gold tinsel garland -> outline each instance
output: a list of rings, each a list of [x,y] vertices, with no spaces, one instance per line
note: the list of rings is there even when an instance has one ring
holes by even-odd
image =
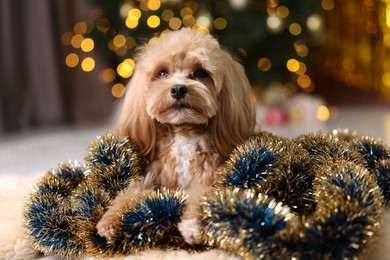
[[[302,258],[331,259],[335,258],[352,259],[365,255],[380,228],[380,220],[383,213],[383,204],[388,204],[390,196],[390,148],[379,139],[360,136],[356,133],[342,130],[336,130],[330,133],[316,133],[303,135],[291,140],[260,131],[234,150],[214,190],[203,199],[200,210],[201,234],[204,249],[215,247],[249,258],[279,259]],[[46,173],[36,184],[26,202],[23,216],[27,235],[33,247],[45,254],[72,259],[87,255],[99,257],[107,257],[132,254],[139,251],[155,247],[170,249],[184,248],[193,251],[203,247],[191,247],[184,242],[177,227],[186,202],[185,191],[164,189],[156,190],[136,200],[129,198],[129,203],[117,213],[122,217],[115,225],[115,233],[113,239],[109,241],[97,234],[96,225],[118,192],[125,188],[131,180],[141,178],[146,165],[131,142],[125,138],[118,138],[110,133],[97,138],[89,148],[85,164],[65,163]]]

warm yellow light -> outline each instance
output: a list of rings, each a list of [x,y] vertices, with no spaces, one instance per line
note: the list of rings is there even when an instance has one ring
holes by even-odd
[[[222,30],[225,29],[227,25],[227,21],[223,18],[221,17],[219,17],[215,19],[213,25],[214,23],[214,27],[218,30]]]
[[[81,44],[84,39],[84,38],[81,34],[77,34],[73,36],[71,40],[71,45],[75,48],[80,48],[81,46]]]
[[[169,9],[166,9],[162,12],[161,17],[164,21],[169,22],[171,18],[172,19],[174,17],[174,13],[173,11]]]
[[[334,9],[334,5],[335,5],[333,0],[322,0],[321,3],[322,8],[327,11],[330,11]]]
[[[127,58],[129,59],[126,59],[122,62],[128,64],[133,71],[135,67],[135,61],[133,59]]]
[[[304,89],[309,88],[311,84],[311,80],[309,76],[305,74],[302,74],[304,75],[300,75],[297,79],[297,82],[300,87]]]
[[[194,25],[196,21],[195,17],[194,17],[191,15],[187,15],[183,17],[183,22],[184,26],[185,26],[189,27]]]
[[[272,64],[270,60],[271,59],[265,58],[260,58],[258,61],[258,66],[259,70],[265,72],[271,69]]]
[[[289,9],[285,6],[279,6],[276,11],[277,15],[281,18],[286,18],[289,14]]]
[[[132,8],[128,13],[128,17],[134,16],[135,18],[140,19],[142,14],[142,12],[137,8]]]
[[[123,56],[127,53],[127,49],[123,46],[115,50],[115,54],[118,56]]]
[[[302,32],[302,28],[301,27],[298,23],[292,23],[289,27],[289,31],[292,35],[296,35],[295,36],[300,34]]]
[[[199,27],[203,27],[207,28],[210,24],[210,19],[209,17],[204,15],[205,16],[199,16],[196,20],[196,22]]]
[[[183,18],[184,17],[187,15],[191,15],[192,17],[193,13],[193,12],[191,8],[187,7],[186,7],[182,9],[181,9],[180,14]]]
[[[113,81],[115,79],[116,75],[115,71],[113,69],[109,68],[110,69],[105,69],[101,74],[101,80],[105,83],[109,83]]]
[[[299,68],[295,73],[298,75],[302,75],[306,73],[307,68],[305,64],[303,62],[299,62]]]
[[[78,65],[79,61],[79,59],[78,55],[74,53],[71,53],[66,56],[65,62],[67,66],[72,68]]]
[[[117,98],[122,97],[125,93],[125,88],[123,84],[118,83],[114,85],[113,85],[111,89],[111,92],[113,96]]]
[[[192,27],[192,29],[198,31],[203,32],[208,34],[209,33],[210,33],[209,29],[206,27],[199,26],[196,24],[195,23]]]
[[[182,24],[182,23],[181,19],[180,19],[176,17],[175,17],[169,20],[169,26],[171,29],[176,30],[180,28]]]
[[[321,121],[325,122],[329,120],[330,118],[330,113],[329,109],[325,106],[324,105],[320,105],[318,108],[317,113],[317,118]]]
[[[129,64],[125,63],[120,63],[117,67],[117,74],[123,78],[128,78],[132,75],[133,71],[133,70]]]
[[[119,48],[125,45],[126,41],[126,40],[125,36],[119,34],[117,35],[113,38],[113,44],[118,48]]]
[[[75,24],[74,29],[73,29],[75,34],[82,34],[86,33],[87,29],[87,27],[86,23],[82,22],[79,22]]]
[[[317,14],[312,14],[314,15],[309,16],[306,23],[309,30],[315,31],[319,29],[321,29],[320,28],[322,24],[322,20],[321,16]]]
[[[158,0],[149,0],[148,3],[148,8],[153,11],[158,10],[161,6],[161,2]]]
[[[120,12],[119,12],[122,17],[125,18],[127,17],[129,12],[132,8],[132,5],[128,3],[124,3],[120,8]]]
[[[94,42],[91,38],[88,38],[84,39],[81,43],[81,49],[85,52],[89,52],[93,50],[94,48]]]
[[[88,72],[92,71],[93,70],[95,66],[95,62],[93,58],[89,57],[86,58],[82,61],[81,66],[83,70],[83,71]]]
[[[289,59],[287,62],[287,69],[292,72],[297,72],[299,70],[300,64],[298,60],[294,59]]]
[[[127,38],[126,41],[125,45],[127,49],[131,49],[135,47],[136,46],[136,42],[134,38],[130,36],[130,37]]]
[[[128,16],[125,22],[125,23],[128,28],[133,29],[137,27],[139,22],[138,21],[137,17],[133,16]]]
[[[156,15],[151,15],[147,20],[147,25],[151,28],[157,28],[160,24],[160,18]]]
[[[390,72],[386,72],[384,74],[383,72],[382,78],[382,82],[385,84],[383,85],[390,86]]]
[[[300,40],[299,40],[294,43],[294,47],[298,55],[298,56],[302,57],[306,57],[309,53],[309,49],[308,48],[304,42]]]
[[[65,32],[61,37],[61,41],[63,45],[68,46],[72,45],[71,44],[71,40],[73,36],[73,33],[71,32]]]
[[[277,16],[273,15],[271,15],[267,17],[266,22],[267,25],[270,30],[274,32],[279,32],[282,28],[282,23],[281,19]]]

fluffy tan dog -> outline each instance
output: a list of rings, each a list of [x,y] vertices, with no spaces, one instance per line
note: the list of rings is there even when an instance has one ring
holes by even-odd
[[[143,181],[133,181],[126,190],[118,194],[113,203],[97,225],[98,234],[110,239],[115,222],[119,220],[118,210],[129,202],[130,198],[139,196],[146,192],[163,187],[184,189],[189,195],[179,228],[186,242],[193,244],[200,242],[197,217],[199,202],[203,195],[212,188],[230,152],[253,132],[255,125],[255,114],[254,101],[250,94],[250,86],[242,66],[223,50],[215,39],[208,34],[186,28],[167,33],[153,43],[142,48],[139,53],[133,78],[128,86],[118,118],[117,129],[120,135],[127,136],[137,144],[143,156],[150,161]]]

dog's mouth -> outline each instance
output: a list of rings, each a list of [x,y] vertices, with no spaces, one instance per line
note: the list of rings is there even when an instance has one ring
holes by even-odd
[[[164,112],[173,111],[182,112],[189,111],[193,111],[197,113],[202,113],[202,109],[201,109],[197,107],[192,106],[186,103],[178,102],[176,102],[166,109]]]
[[[192,109],[192,107],[187,104],[179,103],[175,103],[172,107],[173,109],[181,111],[181,110],[188,109]]]

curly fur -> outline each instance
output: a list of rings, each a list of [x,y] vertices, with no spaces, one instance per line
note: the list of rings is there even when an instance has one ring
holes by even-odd
[[[113,224],[118,220],[117,212],[129,199],[156,188],[168,187],[185,189],[189,195],[187,202],[187,208],[183,215],[186,225],[179,225],[185,240],[192,244],[198,242],[197,219],[199,199],[215,184],[217,174],[222,168],[230,152],[253,132],[255,125],[255,112],[254,101],[250,93],[250,85],[242,66],[232,58],[230,54],[221,48],[216,39],[208,34],[185,28],[178,31],[173,31],[163,35],[151,44],[146,45],[140,49],[133,78],[127,87],[127,91],[118,115],[117,128],[119,134],[128,137],[136,143],[144,157],[149,160],[145,176],[141,181],[135,181],[117,196],[112,205],[97,226],[100,235],[109,238],[112,233]],[[173,86],[178,84],[186,86],[185,96],[180,99],[174,98],[171,93]],[[183,226],[191,228],[183,230]],[[197,74],[200,69],[203,74]]]

